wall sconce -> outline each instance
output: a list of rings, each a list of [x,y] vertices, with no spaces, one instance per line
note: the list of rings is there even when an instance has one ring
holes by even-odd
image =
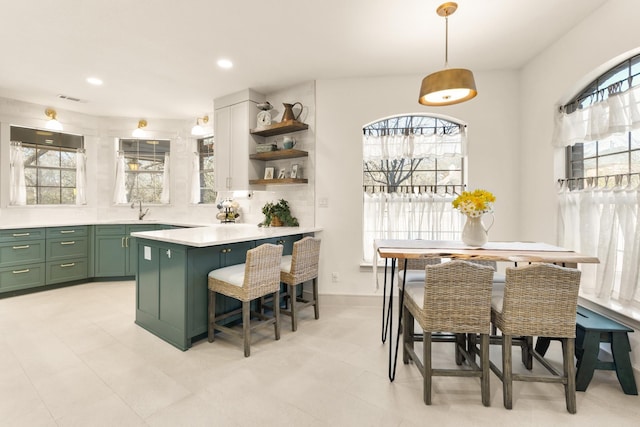
[[[50,130],[58,131],[62,131],[63,130],[63,126],[57,119],[57,114],[55,110],[50,108],[45,109],[45,114],[49,119],[46,123],[45,127]]]
[[[470,70],[458,68],[452,69],[448,68],[448,17],[456,11],[458,6],[455,2],[448,2],[441,5],[437,8],[437,14],[445,18],[446,24],[445,51],[445,69],[431,74],[424,78],[421,85],[419,99],[419,103],[423,105],[434,106],[445,106],[460,103],[471,99],[477,95],[477,92],[473,74]]]
[[[191,134],[195,136],[200,136],[205,135],[206,131],[205,128],[199,123],[207,124],[209,120],[208,115],[206,115],[202,117],[198,117],[196,120],[196,125],[192,127]]]
[[[142,138],[146,136],[146,132],[142,129],[147,126],[147,121],[143,119],[142,119],[138,121],[138,126],[137,128],[133,130],[132,135],[133,137],[138,138]]]

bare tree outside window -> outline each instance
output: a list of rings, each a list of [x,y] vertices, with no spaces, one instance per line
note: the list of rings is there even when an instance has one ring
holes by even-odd
[[[170,152],[170,141],[166,140],[122,139],[119,142],[120,151],[124,153],[126,167],[125,170],[125,183],[128,202],[139,201],[145,203],[161,203],[161,196],[163,188],[163,176],[164,170],[165,154]]]

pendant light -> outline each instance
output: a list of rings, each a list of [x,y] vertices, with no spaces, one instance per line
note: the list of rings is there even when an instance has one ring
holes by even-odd
[[[419,100],[420,104],[431,106],[443,106],[457,104],[468,100],[474,98],[477,94],[473,73],[469,69],[453,68],[448,68],[448,17],[456,11],[458,6],[456,2],[448,2],[441,5],[437,8],[437,14],[445,18],[446,26],[445,51],[445,69],[438,71],[427,76],[423,79],[420,91]]]

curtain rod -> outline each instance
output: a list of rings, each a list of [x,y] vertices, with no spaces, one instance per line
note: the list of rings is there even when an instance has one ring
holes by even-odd
[[[625,176],[629,181],[632,176],[640,176],[640,172],[631,172],[629,173],[619,174],[603,175],[599,175],[591,177],[583,177],[561,178],[556,181],[561,185],[565,183],[574,182],[586,181],[590,187],[593,183],[593,181],[597,181],[604,178],[606,184],[610,178],[614,179],[616,184],[620,184]]]
[[[605,90],[606,92],[607,90],[609,95],[613,95],[617,93],[622,93],[621,88],[623,82],[628,82],[629,86],[629,89],[633,87],[633,82],[634,78],[640,76],[640,73],[636,73],[636,74],[626,77],[607,86],[607,87],[596,90],[588,94],[583,95],[567,103],[560,107],[561,110],[565,110],[570,107],[575,106],[575,107],[587,98],[596,96],[602,98],[604,97]]]
[[[402,191],[394,191],[390,193],[405,193],[403,194],[413,193],[417,190],[418,193],[435,193],[439,190],[444,190],[446,195],[451,191],[452,194],[459,194],[458,190],[464,191],[467,185],[461,184],[436,184],[432,185],[362,185],[365,192],[369,189],[373,192],[378,192],[389,193],[388,188],[394,188]]]

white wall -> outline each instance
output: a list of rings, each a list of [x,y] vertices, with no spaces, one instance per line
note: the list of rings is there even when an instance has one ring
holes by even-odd
[[[467,123],[469,132],[469,156],[468,177],[469,189],[484,188],[496,194],[496,223],[489,234],[492,240],[519,239],[518,167],[519,103],[517,73],[508,71],[475,72],[479,95],[469,102],[447,107],[424,107],[417,102],[422,75],[359,79],[321,80],[316,83],[317,126],[316,131],[316,193],[317,225],[324,228],[322,235],[320,293],[369,295],[376,294],[370,269],[360,268],[362,252],[362,127],[368,123],[395,114],[428,113],[448,116]],[[328,208],[318,207],[318,199],[328,199]],[[332,283],[331,272],[338,272],[339,282]]]

